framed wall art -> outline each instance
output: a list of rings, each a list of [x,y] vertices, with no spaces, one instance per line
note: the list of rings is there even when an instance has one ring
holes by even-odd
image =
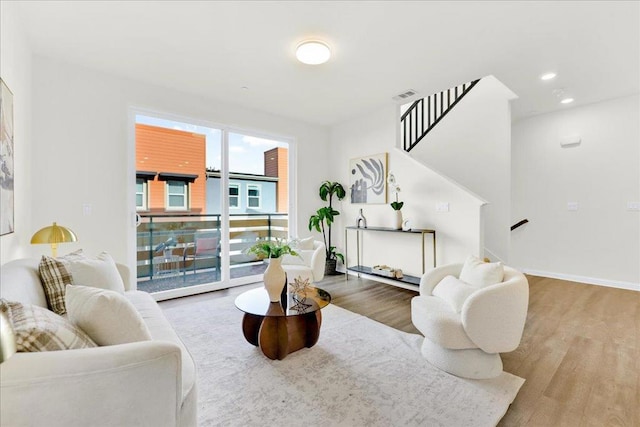
[[[0,79],[0,236],[14,232],[14,143],[13,138],[14,134],[13,125],[13,95],[2,79]]]
[[[351,203],[364,204],[385,204],[387,201],[386,195],[387,153],[382,153],[356,158],[350,160],[350,197]]]

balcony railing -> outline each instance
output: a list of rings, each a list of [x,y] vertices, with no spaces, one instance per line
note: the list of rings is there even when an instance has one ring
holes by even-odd
[[[221,214],[149,215],[141,215],[141,221],[137,231],[137,280],[153,280],[155,276],[166,276],[170,274],[187,274],[187,268],[183,255],[189,246],[193,245],[195,233],[201,231],[216,231],[221,234]],[[267,214],[231,214],[229,228],[229,258],[231,267],[255,262],[255,259],[243,253],[245,248],[260,238],[288,238],[288,213],[269,213]],[[188,272],[195,272],[214,267],[216,260],[205,258],[191,261],[195,264],[189,265]]]

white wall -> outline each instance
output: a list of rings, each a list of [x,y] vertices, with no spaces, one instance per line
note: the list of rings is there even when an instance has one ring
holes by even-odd
[[[511,123],[509,101],[516,96],[494,77],[489,76],[482,79],[430,132],[411,152],[412,156],[432,169],[450,178],[488,202],[484,208],[484,246],[489,251],[486,255],[493,259],[498,258],[505,262],[509,261],[511,191],[510,186],[511,141],[510,137]]]
[[[14,198],[15,232],[0,237],[0,264],[27,255],[31,236],[34,231],[31,221],[31,181],[30,166],[32,149],[31,114],[31,52],[26,39],[20,28],[20,24],[16,17],[15,8],[17,4],[10,2],[0,2],[0,75],[12,92],[14,100]]]
[[[347,190],[349,186],[349,159],[384,152],[389,152],[388,162],[389,170],[393,172],[402,190],[400,199],[404,202],[403,217],[411,221],[413,228],[435,229],[437,233],[437,265],[463,261],[469,253],[478,253],[480,246],[480,201],[395,148],[396,140],[396,105],[390,106],[333,127],[331,131],[331,153],[332,159],[330,180],[341,182]],[[421,269],[419,235],[407,236],[394,233],[370,233],[365,233],[365,265],[385,264],[401,268],[407,274],[420,275]],[[344,251],[344,226],[354,224],[361,207],[369,226],[390,226],[394,211],[388,204],[351,204],[348,196],[336,206],[341,213],[334,231],[334,238],[339,249]],[[349,265],[355,265],[355,235],[352,231],[349,238]],[[449,202],[451,211],[447,213],[435,212],[436,201]],[[431,240],[427,235],[426,242],[427,269],[431,266]],[[321,200],[316,197],[316,208],[322,206]]]
[[[514,265],[529,271],[588,282],[619,285],[640,289],[640,212],[627,210],[627,202],[640,200],[640,140],[639,99],[636,95],[539,116],[516,122],[513,127],[512,171],[513,175],[512,219],[528,218],[530,223],[512,232],[512,258]],[[568,135],[580,135],[583,141],[577,146],[562,148],[558,142]],[[567,202],[578,202],[578,211],[568,211]]]
[[[298,177],[296,202],[301,220],[298,225],[303,229],[315,203],[316,183],[327,177],[328,154],[325,148],[328,142],[328,131],[321,128],[159,87],[114,76],[35,55],[33,65],[33,153],[30,166],[33,174],[32,205],[33,227],[40,227],[55,221],[72,228],[78,234],[79,242],[59,247],[62,254],[81,247],[92,254],[104,250],[113,254],[118,261],[133,263],[135,243],[126,238],[133,232],[133,148],[128,116],[129,107],[135,107],[258,131],[276,136],[291,137],[297,141],[297,155]],[[93,207],[91,216],[83,216],[83,204],[89,204]],[[33,247],[32,253],[46,252],[49,248]]]

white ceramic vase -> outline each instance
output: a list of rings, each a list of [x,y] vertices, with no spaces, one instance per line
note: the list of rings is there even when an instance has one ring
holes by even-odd
[[[277,258],[269,258],[269,263],[264,273],[264,277],[263,279],[265,288],[267,291],[271,302],[276,302],[280,301],[281,292],[285,286],[286,274],[281,264],[282,262],[282,257]]]
[[[398,229],[398,230],[402,229],[403,218],[401,210],[394,210],[394,216],[392,217],[391,228]]]

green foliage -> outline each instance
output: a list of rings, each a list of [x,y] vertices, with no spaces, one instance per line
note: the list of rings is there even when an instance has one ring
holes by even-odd
[[[264,239],[259,241],[244,251],[247,253],[254,253],[259,259],[270,258],[278,258],[284,255],[289,254],[294,256],[298,256],[298,254],[290,245],[287,241],[281,239],[269,240]]]
[[[403,206],[404,202],[400,202],[396,201],[390,204],[393,209],[397,211],[397,210],[401,210],[401,209]]]
[[[342,200],[346,196],[346,192],[344,188],[340,183],[336,182],[324,181],[321,185],[319,189],[319,195],[322,200],[326,202],[329,197],[330,205],[331,207],[331,199],[334,193],[338,200]]]
[[[344,258],[342,254],[336,252],[334,246],[331,246],[331,227],[335,219],[340,213],[332,207],[332,202],[334,194],[340,201],[346,196],[346,192],[342,184],[335,182],[325,181],[321,183],[319,190],[319,195],[322,200],[329,202],[329,206],[323,207],[317,210],[315,214],[310,217],[308,227],[310,231],[315,229],[318,232],[322,232],[326,250],[326,255],[327,259],[334,259],[338,258],[344,262]]]

